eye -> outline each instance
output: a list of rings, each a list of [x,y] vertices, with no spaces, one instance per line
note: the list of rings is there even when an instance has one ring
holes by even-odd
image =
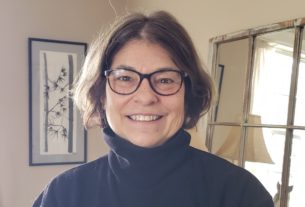
[[[118,76],[116,79],[116,80],[125,82],[132,81],[132,77],[128,76]]]
[[[174,80],[173,80],[169,78],[163,78],[161,79],[157,82],[164,84],[170,84],[174,83]]]

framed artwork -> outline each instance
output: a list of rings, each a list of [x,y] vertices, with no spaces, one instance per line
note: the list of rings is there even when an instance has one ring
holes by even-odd
[[[72,84],[82,65],[85,57],[87,47],[86,43],[63,41],[34,38],[28,38],[29,60],[29,135],[30,139],[29,144],[29,162],[30,166],[41,165],[68,164],[85,163],[87,158],[86,151],[86,132],[82,124],[82,120],[78,111],[74,105],[71,94]]]

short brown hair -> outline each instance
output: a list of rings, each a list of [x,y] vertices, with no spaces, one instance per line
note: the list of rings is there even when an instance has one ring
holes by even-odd
[[[76,83],[74,93],[74,99],[83,116],[83,120],[86,127],[90,126],[90,120],[98,117],[100,126],[105,127],[107,122],[104,110],[105,93],[107,80],[103,75],[104,70],[110,69],[114,57],[117,53],[128,41],[136,39],[143,39],[160,45],[167,51],[178,68],[186,72],[188,76],[185,81],[185,118],[183,128],[188,129],[194,127],[201,116],[209,110],[214,94],[214,89],[213,82],[208,74],[203,67],[189,35],[173,16],[164,11],[159,11],[147,16],[140,13],[134,13],[117,20],[107,33],[102,33],[91,46],[88,53],[81,73]]]

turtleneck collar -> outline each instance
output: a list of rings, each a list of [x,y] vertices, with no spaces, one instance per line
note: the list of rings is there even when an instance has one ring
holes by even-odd
[[[120,185],[131,185],[135,187],[148,187],[159,183],[168,176],[182,164],[186,158],[187,153],[186,153],[189,148],[190,136],[187,132],[182,129],[178,130],[174,136],[173,136],[162,145],[152,148],[146,148],[135,145],[117,135],[109,128],[104,129],[105,140],[111,149],[108,159],[109,161],[110,167]]]

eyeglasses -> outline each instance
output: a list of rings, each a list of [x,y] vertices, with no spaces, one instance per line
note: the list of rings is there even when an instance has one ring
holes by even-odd
[[[128,95],[134,93],[139,87],[144,78],[148,79],[150,86],[154,92],[160,95],[164,96],[168,96],[176,94],[180,89],[182,85],[183,81],[187,76],[187,73],[183,71],[179,71],[174,69],[164,69],[160,70],[147,74],[143,74],[139,72],[132,69],[124,68],[120,68],[113,70],[106,70],[104,73],[108,80],[108,83],[113,92],[122,95]]]

